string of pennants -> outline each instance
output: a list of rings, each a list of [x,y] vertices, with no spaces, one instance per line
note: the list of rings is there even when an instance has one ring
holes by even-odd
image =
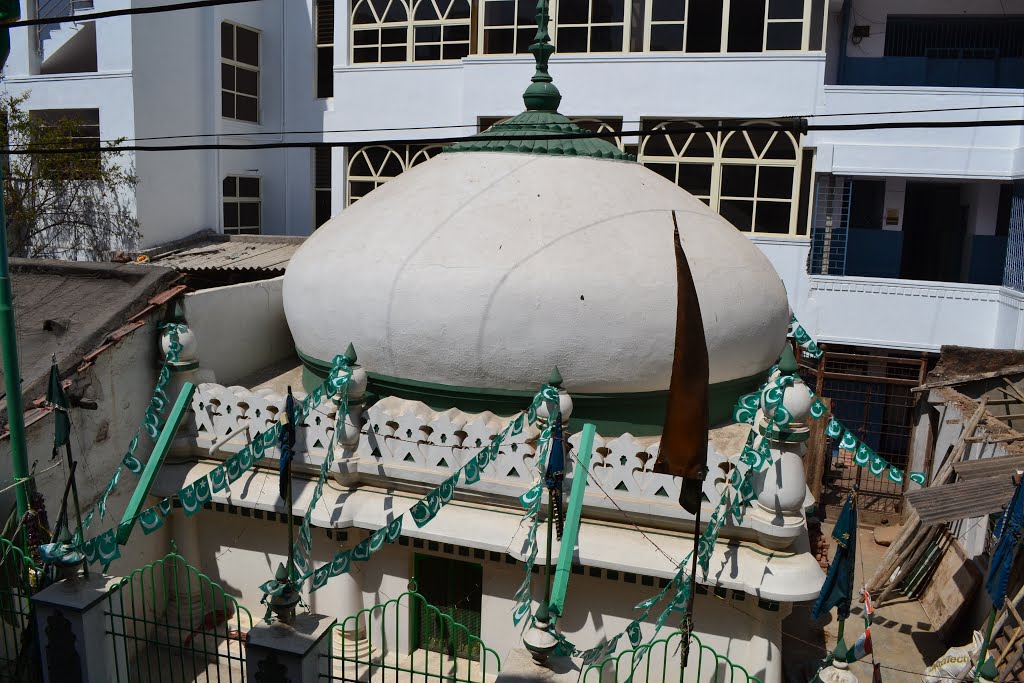
[[[543,401],[557,401],[558,390],[550,385],[545,385],[534,397],[528,410],[520,413],[487,445],[483,447],[460,468],[438,486],[424,496],[407,511],[376,531],[351,549],[339,552],[330,561],[311,571],[307,568],[297,579],[280,581],[275,578],[266,582],[260,587],[266,598],[283,593],[290,585],[296,589],[311,578],[310,593],[319,590],[332,578],[348,572],[352,562],[367,560],[385,545],[396,541],[401,535],[404,517],[408,515],[418,528],[425,526],[453,499],[455,490],[461,480],[470,485],[479,481],[481,473],[498,457],[499,450],[506,438],[522,433],[526,426],[535,424],[538,409]],[[546,429],[540,438],[546,443],[550,441],[550,431]]]
[[[655,630],[649,640],[655,639],[667,620],[675,613],[681,615],[685,612],[691,589],[689,567],[693,551],[691,550],[676,567],[676,574],[657,594],[646,599],[634,607],[640,613],[621,632],[595,647],[585,650],[579,649],[560,632],[551,633],[558,642],[554,655],[580,657],[586,666],[595,663],[614,653],[621,638],[627,637],[631,648],[638,648],[631,667],[635,671],[649,648],[641,647],[642,637],[641,624],[656,612]],[[749,466],[743,471],[736,467],[731,470],[715,509],[697,544],[697,564],[704,581],[708,579],[711,558],[722,527],[731,520],[738,525],[742,523],[746,507],[756,498],[751,478],[755,468]],[[537,467],[542,480],[519,499],[524,509],[524,521],[530,521],[530,531],[527,538],[531,550],[524,566],[526,576],[516,596],[517,604],[513,612],[513,622],[518,627],[530,613],[530,579],[537,552],[536,544],[537,516],[546,457],[550,450],[550,442],[537,460]],[[551,412],[553,421],[560,418],[556,407]],[[755,435],[752,429],[746,443],[752,443]],[[659,613],[656,609],[664,602]],[[664,601],[671,594],[671,599]]]
[[[97,517],[101,520],[106,516],[108,499],[117,487],[124,469],[138,476],[142,471],[144,464],[137,455],[141,433],[145,432],[150,439],[155,442],[163,426],[163,416],[169,401],[166,391],[172,373],[171,366],[178,362],[180,353],[183,348],[178,336],[186,330],[183,324],[170,322],[159,325],[159,330],[168,332],[168,347],[150,400],[140,425],[133,436],[125,453],[96,503],[89,510],[82,519],[81,526],[74,532],[73,545],[82,547],[85,532]],[[92,540],[84,543],[83,549],[94,556],[94,561],[100,557],[99,546],[105,549],[104,556],[110,556],[115,560],[119,555],[115,533],[111,530]],[[99,543],[99,538],[103,538],[103,544]]]
[[[905,472],[893,466],[864,442],[859,439],[831,413],[825,432],[828,437],[839,440],[840,449],[853,453],[853,461],[860,467],[866,467],[873,476],[880,479],[884,473],[890,482],[903,485]],[[736,422],[753,425],[760,401],[763,396],[766,413],[773,412],[773,418],[778,428],[785,428],[792,420],[792,416],[782,404],[785,389],[794,385],[794,376],[784,375],[768,382],[768,388],[742,396],[734,408],[733,417]],[[761,471],[770,464],[768,448],[762,440],[760,447],[748,443],[740,460]],[[823,400],[807,387],[811,400],[810,416],[817,421],[830,412]],[[795,330],[794,337],[801,346],[813,346],[820,357],[821,352],[793,316],[792,323]],[[909,473],[910,480],[923,486],[927,478],[925,472],[913,471]],[[778,366],[773,366],[769,376],[773,375]]]
[[[172,511],[174,499],[178,500],[186,516],[191,516],[203,509],[204,505],[212,500],[212,494],[225,489],[266,456],[278,443],[281,426],[278,421],[272,426],[254,436],[249,444],[205,475],[185,486],[174,495],[164,498],[155,505],[139,513],[137,520],[144,534],[148,535],[161,528]],[[342,420],[347,413],[347,384],[351,374],[346,356],[335,357],[332,372],[326,381],[303,399],[297,407],[297,419],[302,420],[327,396],[342,395]],[[165,390],[170,375],[169,364],[177,361],[181,346],[176,339],[183,326],[169,326],[169,349],[142,427],[155,440],[163,423],[159,419],[167,402]],[[105,567],[121,556],[116,530],[110,529],[80,545],[89,564],[99,563]],[[141,471],[142,465],[135,456],[138,438],[137,433],[96,508],[102,518],[105,508],[105,499],[116,485],[122,466],[137,474]],[[321,489],[330,467],[326,460],[333,460],[333,439],[320,474],[317,491]],[[310,512],[307,512],[299,537],[312,538],[309,530]],[[82,528],[87,528],[92,519],[92,510],[83,521]]]
[[[810,358],[817,359],[822,357],[823,352],[817,344],[799,323],[795,315],[791,316],[789,335],[794,338],[802,349],[802,354]]]

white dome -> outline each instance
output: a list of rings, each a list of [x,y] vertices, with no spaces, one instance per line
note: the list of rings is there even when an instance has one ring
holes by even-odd
[[[683,243],[696,282],[710,357],[710,381],[715,384],[761,373],[779,358],[791,316],[783,283],[765,256],[741,233],[691,195],[636,162],[495,152],[444,153],[383,185],[320,227],[292,257],[284,279],[284,307],[296,347],[305,356],[328,361],[353,341],[363,365],[373,374],[458,387],[534,390],[557,364],[570,392],[590,393],[663,391],[668,388],[674,348],[676,289],[671,210],[676,209]]]

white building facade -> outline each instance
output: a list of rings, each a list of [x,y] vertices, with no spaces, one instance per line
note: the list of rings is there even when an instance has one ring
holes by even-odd
[[[1019,0],[940,1],[822,0],[551,0],[552,71],[565,97],[559,111],[596,130],[648,132],[618,137],[616,144],[723,215],[766,254],[785,283],[793,313],[827,350],[814,386],[889,461],[904,467],[913,442],[911,386],[921,381],[942,345],[1024,348],[1024,163],[1021,126],[952,127],[959,123],[1024,118],[1024,3]],[[89,21],[89,13],[128,5],[120,1],[25,0],[23,16],[81,16],[75,23],[14,30],[4,86],[12,92],[30,91],[29,108],[86,112],[99,123],[100,138],[142,145],[324,143],[334,146],[134,153],[140,183],[135,201],[145,248],[207,229],[223,232],[305,235],[370,191],[439,152],[443,140],[470,135],[520,111],[519,87],[533,67],[527,48],[535,33],[535,3],[529,0],[317,0],[283,3],[261,2]],[[686,132],[689,125],[776,122],[778,131]],[[901,487],[871,481],[883,514],[899,512]],[[937,122],[945,128],[838,129],[834,127],[891,122]],[[863,484],[847,466],[839,491]],[[802,134],[791,117],[805,117],[811,129]]]
[[[98,117],[101,139],[143,144],[403,141],[464,136],[520,110],[514,87],[528,71],[536,8],[521,0],[255,2],[194,10],[89,21],[89,13],[151,2],[25,0],[23,17],[79,15],[80,21],[14,30],[4,86],[12,92],[32,91],[28,106]],[[769,255],[788,287],[794,312],[819,341],[934,353],[942,343],[1015,348],[1024,344],[1020,267],[1010,234],[1015,181],[1024,175],[1020,127],[791,132],[784,127],[776,136],[734,133],[623,136],[619,144],[729,218]],[[710,121],[749,122],[803,116],[813,124],[1014,119],[1024,114],[1020,62],[1024,57],[1024,6],[1014,2],[941,3],[807,0],[720,0],[701,6],[663,0],[552,3],[553,70],[566,96],[561,112],[615,131]],[[281,149],[138,152],[133,157],[140,180],[136,204],[145,247],[202,231],[303,235],[384,181],[436,153],[437,145],[413,143]]]

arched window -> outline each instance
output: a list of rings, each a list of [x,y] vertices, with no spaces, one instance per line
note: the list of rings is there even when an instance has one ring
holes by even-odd
[[[351,20],[352,30],[352,62],[357,63],[458,60],[468,55],[470,46],[470,0],[357,0],[353,0]]]
[[[405,171],[436,156],[442,149],[442,145],[422,145],[410,144],[390,146],[376,145],[351,148],[347,170],[347,204],[353,203],[381,185],[396,177]]]
[[[470,42],[470,0],[419,0],[415,3],[413,32],[414,52],[413,57],[414,61],[432,61],[461,59],[469,54]]]
[[[645,121],[642,127],[672,131],[668,134],[646,136],[641,142],[639,161],[702,200],[741,230],[758,233],[783,234],[805,234],[806,192],[801,193],[801,183],[810,183],[811,149],[802,154],[796,136],[772,122],[750,122],[759,126],[770,126],[774,129],[752,129],[727,132],[686,131],[701,125],[697,121]]]
[[[403,0],[355,0],[352,7],[351,19],[352,31],[352,62],[357,63],[368,63],[409,61],[409,9]]]
[[[640,150],[641,161],[650,168],[672,181],[711,206],[716,171],[717,141],[715,134],[700,131],[686,132],[686,128],[696,128],[699,124],[689,121],[671,121],[657,124],[656,129],[674,131],[669,134],[649,136],[643,139]]]
[[[798,176],[798,145],[792,134],[781,130],[752,130],[724,133],[718,212],[741,230],[772,233],[789,233],[794,218],[796,191]]]

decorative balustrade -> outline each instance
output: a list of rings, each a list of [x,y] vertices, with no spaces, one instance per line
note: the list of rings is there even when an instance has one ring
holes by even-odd
[[[375,477],[435,484],[447,478],[497,436],[509,420],[489,412],[470,414],[454,409],[435,411],[421,403],[387,396],[369,408],[361,415],[361,436],[355,450],[335,447],[339,470],[367,479]],[[610,438],[596,437],[591,466],[591,483],[584,502],[590,508],[618,508],[639,514],[685,519],[690,516],[678,506],[679,478],[652,472],[658,457],[658,437],[636,437],[628,433]],[[254,434],[273,424],[284,407],[285,396],[267,389],[251,391],[242,387],[200,383],[193,400],[199,445],[205,449],[249,420]],[[521,434],[505,439],[495,460],[472,487],[474,491],[514,498],[533,484],[538,428],[526,427]],[[298,426],[294,465],[320,466],[334,428],[336,409],[326,400]],[[708,461],[709,472],[704,485],[706,500],[717,504],[743,443],[740,439],[734,453],[722,454],[713,443],[709,444]],[[245,445],[247,435],[243,432],[223,445],[220,452],[225,458]],[[567,461],[567,479],[574,477],[574,459]],[[568,438],[572,450],[578,445],[579,433]],[[269,450],[267,460],[277,459],[277,449]]]

